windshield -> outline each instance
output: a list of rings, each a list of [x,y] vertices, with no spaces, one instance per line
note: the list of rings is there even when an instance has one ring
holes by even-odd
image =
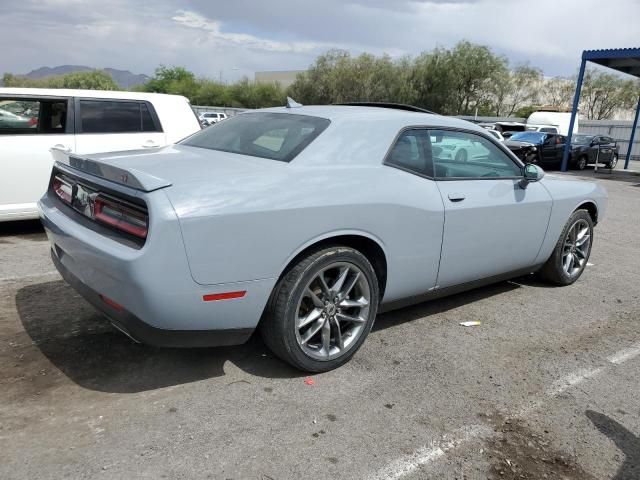
[[[527,142],[532,143],[543,143],[546,137],[546,133],[537,132],[533,132],[527,131],[529,132],[521,132],[513,134],[510,138],[512,140]]]
[[[572,144],[589,144],[591,141],[593,137],[589,135],[574,135],[572,138]]]
[[[277,113],[258,112],[241,114],[218,123],[187,138],[180,143],[185,145],[270,159],[289,163],[297,155],[329,125],[330,121],[323,118],[302,115]]]

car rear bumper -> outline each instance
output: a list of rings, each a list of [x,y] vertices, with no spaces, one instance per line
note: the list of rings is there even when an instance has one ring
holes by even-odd
[[[193,280],[188,266],[180,229],[168,200],[162,192],[157,192],[153,203],[149,238],[139,250],[123,244],[74,220],[64,206],[46,196],[39,202],[40,216],[51,245],[53,262],[63,277],[71,286],[122,330],[136,340],[156,346],[216,346],[242,343],[247,340],[257,325],[276,279],[222,283],[214,285],[202,285]],[[241,296],[226,298],[228,292],[243,292]]]
[[[52,249],[51,254],[54,265],[67,283],[98,310],[106,316],[113,325],[137,342],[159,347],[205,347],[235,345],[245,343],[253,332],[252,328],[213,330],[171,330],[154,327],[143,321],[122,307],[120,308],[112,303],[108,303],[109,299],[95,291],[84,283],[62,264],[56,253]]]

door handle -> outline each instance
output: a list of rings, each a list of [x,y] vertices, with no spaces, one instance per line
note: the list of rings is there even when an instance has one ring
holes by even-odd
[[[56,145],[52,146],[50,150],[56,150],[60,151],[64,153],[69,153],[71,152],[71,148],[62,144],[54,144]]]
[[[466,197],[465,194],[461,193],[450,193],[449,192],[448,197],[451,202],[459,202],[463,201]]]
[[[148,140],[141,146],[144,148],[155,148],[160,146],[158,143],[152,140]]]

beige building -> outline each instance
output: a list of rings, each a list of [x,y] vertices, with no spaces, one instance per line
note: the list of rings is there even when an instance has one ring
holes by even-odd
[[[258,83],[268,83],[277,82],[284,88],[286,88],[292,84],[295,80],[297,75],[304,72],[304,70],[294,70],[290,71],[269,71],[255,72],[255,81]]]

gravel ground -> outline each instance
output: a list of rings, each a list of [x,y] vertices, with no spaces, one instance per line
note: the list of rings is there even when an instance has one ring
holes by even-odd
[[[336,479],[501,478],[512,479],[640,479],[640,287],[640,177],[597,174],[611,195],[608,216],[596,228],[591,264],[576,285],[554,289],[529,276],[382,315],[361,351],[344,368],[314,377],[310,386],[304,376],[273,357],[257,337],[240,347],[192,350],[156,349],[135,344],[110,326],[53,271],[45,238],[37,223],[1,224],[0,243],[0,479],[95,478]],[[459,321],[481,320],[482,326],[463,328]]]

